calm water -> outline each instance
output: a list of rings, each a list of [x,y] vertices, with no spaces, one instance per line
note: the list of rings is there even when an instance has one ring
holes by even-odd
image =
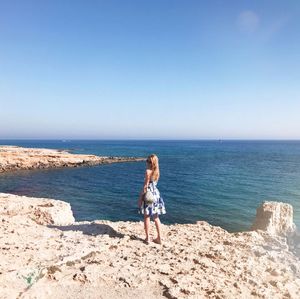
[[[144,157],[153,152],[160,157],[161,178],[158,186],[165,201],[167,214],[161,217],[163,223],[192,223],[198,220],[203,220],[231,231],[247,230],[254,219],[257,206],[264,200],[284,201],[293,204],[295,221],[298,227],[300,226],[300,141],[294,141],[192,141],[32,141],[5,141],[1,140],[0,144],[10,144],[29,147],[37,147],[67,149],[75,153],[123,156],[140,156]],[[76,220],[108,219],[113,220],[141,220],[141,216],[137,214],[136,202],[142,185],[145,168],[145,162],[136,162],[88,167],[14,172],[0,175],[0,192],[5,192],[30,196],[54,198],[70,202]]]

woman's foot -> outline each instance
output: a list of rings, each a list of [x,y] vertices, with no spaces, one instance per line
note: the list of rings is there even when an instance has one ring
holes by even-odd
[[[157,238],[152,241],[157,244],[161,244],[161,239],[159,238]]]
[[[145,238],[143,242],[148,245],[150,242],[150,240],[146,238],[146,240]]]

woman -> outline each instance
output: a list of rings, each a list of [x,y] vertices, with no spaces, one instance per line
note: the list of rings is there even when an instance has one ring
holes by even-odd
[[[145,239],[145,243],[149,244],[150,238],[149,239],[150,221],[150,216],[152,216],[155,223],[156,228],[157,232],[157,237],[152,241],[156,243],[161,244],[160,222],[159,215],[166,213],[165,207],[163,199],[160,195],[160,193],[156,186],[160,176],[158,157],[154,154],[147,157],[146,164],[147,168],[146,169],[145,176],[144,185],[139,197],[138,204],[140,210],[143,215],[144,213],[144,225],[146,237]],[[146,202],[144,197],[147,191],[147,190],[151,192],[153,196],[153,203],[148,203]]]

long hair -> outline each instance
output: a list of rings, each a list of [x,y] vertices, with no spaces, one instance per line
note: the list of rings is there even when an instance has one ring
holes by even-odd
[[[160,176],[159,164],[158,157],[154,154],[152,154],[148,156],[147,160],[147,164],[148,168],[152,170],[152,176],[153,180],[158,181]]]

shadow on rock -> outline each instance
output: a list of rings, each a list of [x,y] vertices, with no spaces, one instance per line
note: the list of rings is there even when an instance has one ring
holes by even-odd
[[[300,230],[298,229],[295,230],[295,231],[291,233],[287,236],[287,240],[289,248],[296,256],[300,258]]]
[[[116,231],[110,226],[105,224],[100,224],[92,223],[90,224],[78,224],[64,226],[52,225],[47,225],[47,227],[52,228],[56,228],[63,231],[82,231],[83,234],[95,236],[100,235],[109,235],[109,237],[111,237],[116,238],[114,237],[123,238],[125,234],[122,234]]]

